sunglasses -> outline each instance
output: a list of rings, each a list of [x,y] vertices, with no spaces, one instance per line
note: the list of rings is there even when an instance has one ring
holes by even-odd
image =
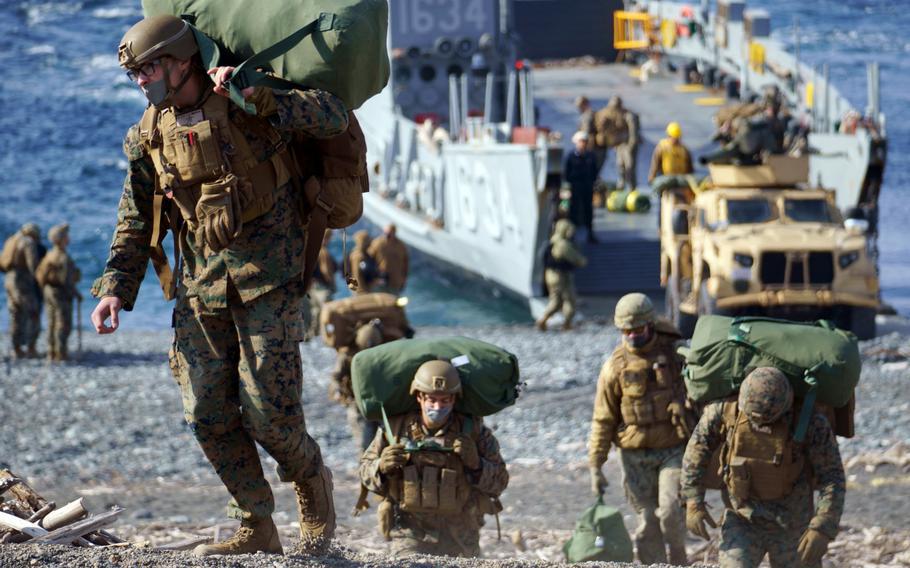
[[[127,70],[126,73],[129,79],[134,82],[138,81],[141,76],[148,77],[155,73],[156,69],[161,65],[161,59],[155,59],[151,61],[140,66],[140,67]]]

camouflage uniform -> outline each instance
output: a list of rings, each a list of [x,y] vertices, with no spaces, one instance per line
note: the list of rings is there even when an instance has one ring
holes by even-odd
[[[48,237],[54,245],[50,252],[41,260],[36,272],[36,278],[41,286],[47,307],[48,327],[48,358],[54,360],[65,360],[68,356],[68,338],[71,332],[73,315],[73,300],[81,297],[75,285],[82,277],[73,260],[67,253],[61,241],[67,229],[62,229],[58,226],[51,229]]]
[[[273,497],[263,474],[256,447],[257,442],[278,461],[281,480],[297,480],[319,472],[322,463],[318,445],[307,433],[301,403],[302,372],[298,342],[304,338],[304,291],[301,286],[304,237],[290,183],[274,190],[274,205],[268,212],[243,225],[241,233],[225,248],[216,252],[198,242],[195,234],[183,227],[177,240],[184,258],[174,314],[175,335],[169,362],[182,392],[186,418],[203,450],[232,496],[228,515],[249,520],[269,517],[274,509]],[[92,288],[95,297],[117,296],[128,311],[132,309],[150,257],[156,172],[137,125],[129,130],[123,147],[130,163],[118,212],[118,221],[105,271]],[[341,100],[325,91],[274,91],[259,88],[251,98],[285,142],[296,132],[322,137],[338,135],[347,127],[347,115]],[[276,145],[253,132],[245,133],[252,152],[262,162],[276,152]],[[240,108],[230,104],[228,119],[241,124],[251,119]]]
[[[380,284],[375,291],[384,292],[399,295],[405,289],[409,268],[409,258],[407,248],[403,242],[396,237],[390,237],[382,235],[372,241],[368,249],[368,254],[375,259],[380,276]]]
[[[589,461],[592,468],[601,469],[613,444],[620,448],[620,457],[623,470],[623,482],[627,498],[638,514],[639,525],[633,538],[642,564],[664,563],[668,560],[666,548],[669,544],[671,563],[681,564],[686,562],[684,517],[679,498],[679,479],[686,434],[675,421],[684,420],[685,389],[680,375],[681,363],[675,351],[678,335],[656,332],[650,342],[642,348],[636,349],[624,343],[617,347],[610,359],[604,364],[598,380],[589,446]],[[664,393],[653,398],[653,418],[642,424],[630,424],[630,407],[651,394]],[[668,406],[658,409],[660,399]],[[643,370],[647,370],[647,379],[642,380]]]
[[[557,222],[553,235],[550,240],[551,246],[552,266],[546,266],[544,275],[549,295],[549,302],[537,324],[540,329],[546,329],[546,323],[557,311],[562,310],[564,317],[564,326],[568,328],[575,314],[576,306],[576,294],[573,269],[587,265],[587,260],[578,249],[571,240],[575,229],[570,221],[563,219]]]
[[[40,236],[38,227],[33,224],[27,224],[10,239],[16,239],[14,252],[5,279],[5,287],[10,318],[9,331],[13,349],[17,356],[24,356],[23,347],[28,347],[30,356],[34,356],[37,337],[40,331],[40,291],[34,275],[40,260],[39,240]]]
[[[616,151],[617,173],[617,187],[620,189],[635,189],[637,186],[637,165],[638,149],[640,141],[640,129],[638,116],[633,112],[626,110],[624,113],[624,119],[627,125],[628,135],[627,141],[617,146]]]
[[[801,446],[808,463],[797,479],[790,494],[780,499],[765,501],[754,499],[740,500],[723,486],[723,494],[732,507],[725,510],[721,528],[720,565],[725,568],[742,567],[757,567],[767,552],[772,567],[785,567],[802,566],[797,555],[797,544],[807,528],[815,529],[832,540],[836,537],[845,499],[845,477],[837,443],[828,421],[821,415],[815,413],[810,421],[805,440]],[[724,442],[724,405],[736,403],[719,401],[707,406],[687,446],[684,458],[681,485],[682,496],[688,501],[704,502],[704,481],[712,455]],[[819,491],[818,501],[813,508],[813,472],[815,489]]]
[[[450,447],[454,438],[470,435],[475,441],[482,466],[476,471],[464,471],[472,491],[461,513],[455,514],[423,513],[405,513],[390,496],[393,484],[400,483],[400,475],[391,478],[379,471],[380,454],[389,445],[383,430],[378,431],[372,443],[362,456],[360,464],[360,477],[363,484],[370,490],[386,498],[386,503],[391,503],[393,518],[391,529],[392,549],[394,555],[424,554],[470,557],[480,556],[479,529],[484,524],[483,515],[495,512],[493,500],[498,504],[498,497],[507,487],[509,476],[499,450],[499,445],[491,430],[485,426],[479,418],[471,418],[471,434],[464,433],[466,417],[456,412],[439,431],[429,432],[423,425],[420,411],[392,418],[392,430],[402,440],[421,440],[431,437],[445,438],[445,446]],[[410,463],[422,458],[415,453],[446,456],[440,452],[425,451],[410,453]]]

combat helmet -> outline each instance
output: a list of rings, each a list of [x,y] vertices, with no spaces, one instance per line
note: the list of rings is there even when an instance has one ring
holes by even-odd
[[[37,224],[33,223],[25,223],[20,229],[21,234],[27,236],[31,237],[35,239],[40,239],[40,229]]]
[[[192,29],[188,23],[172,15],[160,15],[143,19],[131,27],[125,34],[119,43],[118,52],[118,59],[121,66],[128,69],[134,69],[140,67],[146,63],[162,56],[169,56],[181,60],[187,60],[199,51]]]
[[[655,323],[656,319],[655,309],[650,299],[645,295],[641,293],[630,293],[622,297],[616,305],[614,316],[614,324],[618,329],[623,330],[633,329],[650,324]]]
[[[418,368],[410,387],[410,394],[414,395],[418,392],[429,394],[450,394],[459,395],[462,391],[461,381],[457,370],[450,362],[442,360],[432,360],[424,363]]]
[[[68,223],[64,223],[57,225],[53,226],[48,232],[48,240],[55,244],[59,243],[61,240],[68,236],[70,227]]]
[[[779,370],[773,367],[761,367],[752,371],[744,380],[740,387],[738,403],[740,411],[744,413],[752,423],[760,425],[770,424],[778,420],[793,404],[793,390],[786,376]]]

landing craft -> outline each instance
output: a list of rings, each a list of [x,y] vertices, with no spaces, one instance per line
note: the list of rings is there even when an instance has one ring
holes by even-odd
[[[707,1],[697,5],[666,2],[632,2],[614,14],[614,46],[643,60],[659,52],[664,73],[644,83],[635,69],[624,65],[532,72],[528,63],[519,59],[519,42],[510,18],[514,9],[533,10],[547,2],[452,0],[443,6],[412,0],[390,2],[391,81],[384,91],[366,103],[359,113],[368,144],[372,191],[365,196],[365,216],[375,224],[397,223],[400,237],[409,245],[456,268],[475,274],[527,301],[532,308],[543,298],[543,254],[557,207],[564,142],[538,123],[538,116],[568,137],[577,124],[570,100],[580,93],[604,101],[612,94],[622,94],[627,106],[640,115],[644,136],[653,144],[669,120],[681,120],[688,147],[697,155],[710,148],[712,105],[751,100],[769,86],[776,86],[789,113],[809,129],[809,185],[834,191],[837,207],[849,217],[863,216],[870,228],[864,245],[873,265],[877,262],[876,235],[877,203],[886,155],[885,119],[878,106],[878,69],[869,66],[869,108],[861,114],[827,81],[827,68],[809,68],[770,37],[770,18],[762,10],[748,10],[740,0],[720,0],[716,13],[709,11]],[[585,252],[593,262],[576,276],[580,291],[589,296],[660,288],[670,285],[661,246],[657,207],[645,215],[597,212],[594,229],[603,245],[587,245]],[[648,145],[639,150],[639,167],[647,167]],[[829,291],[833,283],[818,283],[819,292]],[[684,76],[684,86],[667,68]],[[677,296],[698,290],[673,290]],[[694,296],[686,306],[698,304]]]

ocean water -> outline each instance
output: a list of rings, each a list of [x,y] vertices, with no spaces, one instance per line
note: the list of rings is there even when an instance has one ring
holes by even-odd
[[[43,231],[62,220],[71,223],[71,252],[85,276],[80,286],[86,299],[81,311],[84,326],[94,303],[87,295],[92,281],[101,271],[106,259],[126,165],[121,148],[123,135],[144,109],[144,99],[117,66],[116,49],[119,38],[141,15],[139,0],[4,0],[0,5],[0,238],[4,238],[28,220],[39,224]],[[910,163],[910,38],[904,33],[910,24],[910,0],[820,0],[798,3],[781,0],[755,0],[749,6],[769,9],[776,38],[793,46],[795,19],[799,20],[802,59],[815,64],[830,63],[832,81],[860,110],[866,106],[865,63],[873,60],[881,63],[882,107],[887,116],[890,150],[881,203],[881,267],[884,298],[902,313],[910,316],[910,241],[904,221],[910,211]],[[522,306],[484,286],[438,270],[425,259],[415,259],[408,294],[411,299],[409,313],[416,324],[453,324],[472,325],[530,321]],[[123,325],[136,329],[162,329],[170,324],[170,306],[162,300],[153,272],[148,274],[134,312],[123,317]],[[7,327],[5,297],[0,302],[0,330]],[[338,238],[333,244],[337,255],[341,246]]]

